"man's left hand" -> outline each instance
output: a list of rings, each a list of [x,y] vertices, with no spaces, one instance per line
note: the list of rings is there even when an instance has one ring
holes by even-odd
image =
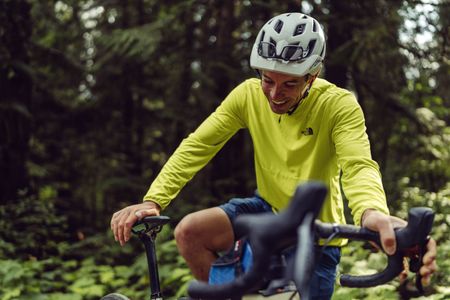
[[[389,216],[376,210],[366,210],[363,215],[361,225],[362,226],[374,231],[379,232],[381,244],[384,251],[389,255],[393,255],[396,250],[396,242],[394,230],[395,228],[406,227],[407,222],[395,216]],[[426,247],[427,250],[422,260],[423,264],[419,271],[422,278],[422,285],[428,286],[432,275],[437,269],[436,258],[437,248],[436,243],[431,237]]]

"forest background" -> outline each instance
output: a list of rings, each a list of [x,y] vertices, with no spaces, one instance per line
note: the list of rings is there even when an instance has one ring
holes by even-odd
[[[393,214],[406,218],[408,209],[414,206],[429,206],[436,212],[433,235],[439,244],[438,264],[440,268],[428,290],[429,299],[448,299],[450,295],[450,142],[450,67],[449,2],[436,0],[306,0],[302,1],[212,0],[66,0],[62,1],[0,0],[0,299],[97,299],[108,292],[119,291],[135,299],[144,299],[148,289],[148,279],[142,246],[135,238],[123,249],[115,243],[108,227],[112,213],[127,205],[140,202],[151,182],[182,139],[198,126],[239,82],[255,75],[248,62],[251,47],[259,28],[272,16],[286,11],[298,11],[310,14],[320,20],[326,30],[328,50],[322,77],[355,93],[365,113],[373,156],[380,165],[390,208]],[[171,225],[161,234],[158,251],[162,263],[160,271],[166,296],[182,295],[191,276],[175,247],[172,231],[177,222],[187,213],[218,204],[234,196],[250,195],[255,187],[251,141],[246,131],[237,134],[185,188],[164,213],[172,218]],[[360,244],[352,244],[344,250],[341,272],[372,272],[383,265],[383,255],[366,251]],[[399,283],[395,282],[372,289],[349,289],[337,287],[334,299],[397,299]]]

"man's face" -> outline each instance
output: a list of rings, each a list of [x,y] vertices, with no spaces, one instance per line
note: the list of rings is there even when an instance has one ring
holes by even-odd
[[[290,109],[296,105],[301,98],[309,83],[306,80],[306,76],[298,77],[270,71],[262,71],[262,89],[269,102],[269,104],[273,112],[277,114],[283,114],[289,112]]]

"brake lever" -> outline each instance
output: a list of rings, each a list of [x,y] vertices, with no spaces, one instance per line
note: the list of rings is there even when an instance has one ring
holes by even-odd
[[[405,251],[405,256],[409,258],[409,270],[412,272],[416,273],[415,280],[415,286],[418,292],[422,294],[424,293],[424,291],[422,283],[422,276],[420,273],[420,268],[422,267],[423,263],[423,258],[427,250],[427,245],[430,239],[429,235],[421,244],[414,247]]]
[[[423,264],[423,257],[425,254],[427,250],[427,245],[430,240],[430,236],[428,236],[424,243],[421,246],[420,244],[419,254],[417,263],[418,267],[416,273],[416,287],[421,294],[425,293],[424,292],[423,286],[422,283],[422,276],[420,273],[420,268]]]

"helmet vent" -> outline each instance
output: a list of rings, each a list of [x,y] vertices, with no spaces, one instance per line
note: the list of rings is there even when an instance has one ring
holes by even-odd
[[[265,35],[265,31],[262,31],[260,41],[258,42],[262,42],[264,39]]]
[[[308,19],[308,16],[307,15],[303,15],[302,19]]]
[[[303,34],[305,28],[305,24],[299,24],[299,26],[298,24],[296,28],[295,28],[293,36],[297,36]]]
[[[325,44],[324,44],[321,51],[320,56],[323,57],[324,55],[325,48]]]
[[[274,45],[276,48],[277,42],[271,38],[270,39],[270,43]]]
[[[284,23],[282,22],[284,21],[278,20],[274,27],[274,30],[278,33],[280,33],[282,29]]]
[[[315,20],[313,22],[313,27],[312,31],[315,32],[317,32],[317,27],[319,26]]]
[[[307,50],[306,48],[307,52],[306,55],[304,55],[305,58],[309,56],[313,51],[315,47],[316,42],[315,38],[314,40],[311,40],[308,45]]]

